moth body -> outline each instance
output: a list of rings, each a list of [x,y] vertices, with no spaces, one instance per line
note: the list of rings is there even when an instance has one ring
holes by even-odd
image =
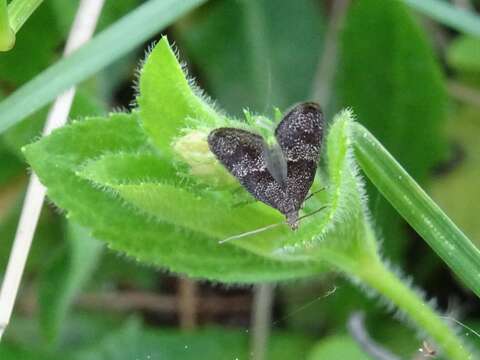
[[[219,128],[212,131],[208,137],[209,148],[223,165],[253,197],[278,210],[285,216],[286,222],[292,230],[297,230],[299,222],[299,212],[314,180],[323,137],[324,121],[323,115],[318,104],[309,102],[298,104],[288,111],[275,130],[276,143],[267,144],[263,137],[252,132],[236,128]]]

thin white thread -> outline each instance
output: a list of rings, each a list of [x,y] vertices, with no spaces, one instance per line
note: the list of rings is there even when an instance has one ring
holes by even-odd
[[[440,317],[453,322],[454,322],[458,325],[464,328],[472,333],[479,338],[480,338],[480,333],[476,331],[472,328],[464,324],[458,320],[452,317],[448,316],[442,316]]]
[[[23,207],[9,260],[0,292],[0,340],[9,323],[15,302],[28,255],[46,194],[46,190],[36,175],[31,174]],[[92,37],[95,28],[105,0],[81,0],[64,49],[64,56],[68,55],[80,47]],[[76,88],[72,87],[57,97],[48,114],[43,132],[44,136],[49,134],[55,129],[64,125],[68,117],[75,93]]]
[[[326,293],[321,295],[301,306],[300,307],[281,318],[273,322],[272,326],[278,325],[277,324],[288,319],[309,307],[321,300],[326,298],[334,294],[338,289],[338,288],[335,284],[334,287],[326,292]]]

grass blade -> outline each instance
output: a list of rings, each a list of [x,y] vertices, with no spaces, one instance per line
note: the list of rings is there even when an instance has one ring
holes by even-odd
[[[365,173],[383,195],[455,273],[476,295],[480,297],[480,252],[475,246],[463,233],[433,201],[368,130],[358,123],[354,123],[351,128],[356,159]]]
[[[15,38],[13,30],[11,28],[9,21],[7,9],[7,5],[6,0],[0,0],[0,51],[6,51],[10,50],[13,46],[15,42]]]
[[[207,0],[150,0],[102,32],[86,45],[67,58],[60,60],[13,93],[6,99],[0,103],[0,133],[47,104],[63,91],[87,78],[130,51],[147,40],[156,33],[196,6]]]
[[[407,4],[418,11],[431,18],[441,23],[466,34],[469,34],[475,36],[480,36],[480,16],[475,15],[475,13],[454,6],[448,2],[437,0],[402,0]]]
[[[27,20],[41,4],[42,4],[43,0],[14,0],[9,4],[8,8],[8,12],[10,21],[10,25],[13,30],[16,34]]]

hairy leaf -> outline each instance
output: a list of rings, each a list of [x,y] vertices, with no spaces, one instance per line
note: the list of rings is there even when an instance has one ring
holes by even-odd
[[[166,38],[162,39],[149,55],[141,71],[140,78],[140,94],[137,100],[138,102],[143,125],[156,147],[166,154],[172,153],[171,145],[174,138],[180,135],[180,130],[186,126],[188,119],[197,119],[212,124],[218,116],[210,106],[200,97],[192,89]]]
[[[216,240],[203,235],[161,222],[128,205],[112,191],[102,188],[79,176],[80,171],[87,162],[106,154],[117,153],[141,152],[149,148],[135,114],[129,115],[114,114],[108,119],[96,118],[74,123],[27,147],[25,151],[26,157],[48,189],[48,194],[61,208],[66,209],[68,217],[92,230],[96,238],[106,240],[112,248],[126,253],[144,262],[166,267],[173,271],[187,273],[192,276],[228,281],[247,282],[291,278],[313,274],[318,271],[318,265],[313,266],[307,262],[287,263],[267,260],[230,244],[220,246]]]

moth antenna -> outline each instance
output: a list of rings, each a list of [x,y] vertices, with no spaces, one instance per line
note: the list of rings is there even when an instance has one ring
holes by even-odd
[[[219,241],[219,244],[221,244],[234,240],[253,235],[257,234],[276,227],[282,225],[288,225],[288,223],[286,222],[280,222],[282,223],[277,223],[265,226],[265,227],[260,228],[232,236]],[[298,218],[298,222],[321,211],[329,207],[326,205],[308,214],[302,216]]]
[[[280,222],[282,223],[277,223],[265,226],[265,227],[260,228],[250,231],[235,235],[224,239],[219,241],[219,245],[230,241],[249,236],[254,235],[278,226],[288,224],[285,222]]]
[[[312,212],[307,214],[300,217],[299,217],[297,221],[300,221],[317,213],[329,207],[327,206],[329,205],[324,205],[326,206],[323,206],[316,210]]]
[[[308,200],[318,193],[319,193],[326,190],[326,187],[322,187],[322,188],[309,194],[305,199],[304,202]]]

